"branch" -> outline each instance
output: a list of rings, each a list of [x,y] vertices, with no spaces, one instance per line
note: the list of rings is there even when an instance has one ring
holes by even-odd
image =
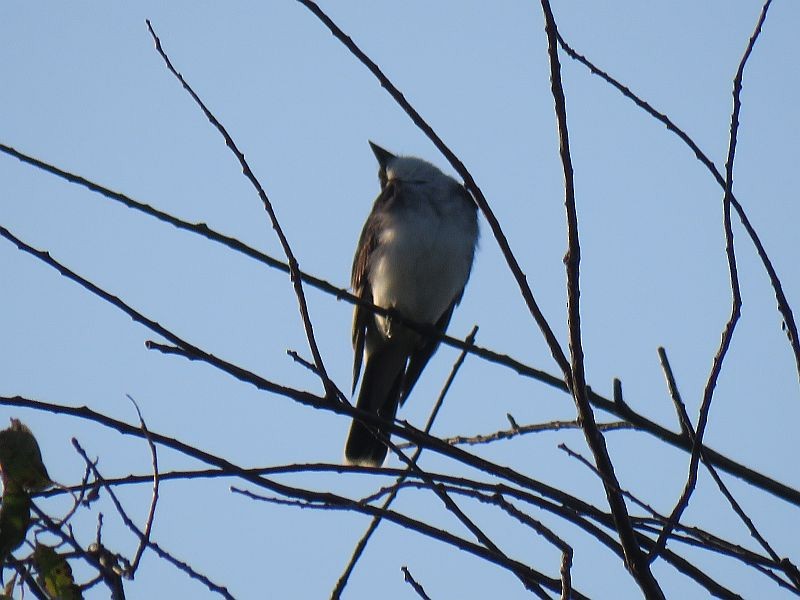
[[[356,545],[349,561],[331,593],[331,600],[338,600],[348,581],[357,562],[363,553],[369,540],[378,527],[381,521],[381,515],[376,515],[372,520],[369,526]],[[430,433],[433,423],[443,403],[445,397],[466,356],[466,352],[462,351],[454,364],[448,377],[435,403],[424,429],[425,434]],[[392,491],[383,503],[382,508],[388,509],[396,497],[399,487],[406,478],[411,469],[407,469],[397,479]],[[475,325],[467,337],[467,343],[472,344],[479,328]],[[422,452],[422,447],[418,447],[411,460],[415,464]]]
[[[205,116],[223,137],[228,147],[236,157],[240,164],[244,175],[251,183],[257,192],[271,221],[272,226],[278,237],[288,262],[291,279],[297,299],[303,324],[310,349],[312,353],[317,370],[326,391],[326,396],[331,402],[338,401],[346,401],[341,395],[337,395],[335,388],[327,374],[314,334],[313,328],[299,273],[299,265],[278,220],[269,198],[247,162],[244,155],[239,149],[226,129],[207,107],[178,71],[173,66],[170,59],[162,47],[160,40],[153,30],[150,20],[146,20],[147,27],[154,42],[157,51],[165,63],[168,69],[201,109]]]
[[[501,494],[496,494],[496,500],[503,509],[522,523],[529,526],[562,552],[562,559],[560,572],[562,581],[561,600],[569,600],[571,597],[571,571],[573,556],[574,553],[572,547],[551,530],[539,521],[521,511],[511,503],[506,500]]]
[[[128,516],[112,488],[106,484],[95,464],[89,457],[76,438],[72,438],[72,443],[93,473],[95,477],[107,491],[118,513],[127,527],[142,541],[162,558],[166,560],[187,574],[191,578],[201,582],[210,590],[230,600],[235,600],[225,587],[212,582],[209,578],[195,570],[186,563],[177,559],[150,539],[145,540],[145,535]]]
[[[532,481],[510,469],[494,465],[463,452],[454,452],[455,449],[408,426],[400,427],[396,424],[383,421],[370,414],[345,405],[328,405],[323,399],[308,393],[278,385],[214,357],[191,345],[157,323],[140,314],[117,298],[76,274],[53,259],[48,253],[36,250],[14,236],[4,228],[0,226],[0,236],[10,240],[21,249],[56,269],[63,275],[123,311],[136,321],[174,342],[182,345],[189,358],[202,360],[228,373],[261,389],[282,395],[304,404],[318,408],[323,408],[352,417],[356,416],[387,427],[393,432],[450,456],[474,466],[470,461],[477,461],[481,464],[477,468],[503,476],[517,482],[524,481],[523,485],[530,485]],[[726,469],[751,481],[796,504],[800,504],[800,493],[788,487],[734,462],[710,449],[706,449],[712,460]],[[678,447],[692,447],[686,438],[658,426],[628,409],[623,411],[614,403],[593,393],[594,401],[601,407],[615,413],[624,412],[625,416],[637,425],[641,423],[648,424],[666,441]],[[17,397],[1,399],[3,403],[26,406],[29,401]],[[90,411],[85,406],[77,411]],[[47,403],[35,403],[41,408]],[[169,350],[177,353],[177,348]]]
[[[133,578],[145,549],[150,541],[150,535],[155,515],[156,507],[159,495],[159,476],[157,450],[148,430],[138,405],[130,395],[128,395],[129,400],[133,403],[137,413],[142,431],[145,437],[151,453],[153,474],[152,478],[153,484],[152,500],[139,546],[137,549],[129,570],[130,577]],[[87,468],[90,466],[87,462]]]
[[[11,147],[0,144],[0,151],[14,157],[23,162],[90,190],[110,199],[181,229],[194,233],[239,252],[270,267],[289,273],[289,266],[237,240],[212,230],[204,223],[195,224],[189,223],[92,182],[80,176],[62,170],[22,153]],[[569,391],[564,380],[523,363],[507,355],[475,345],[468,345],[462,340],[428,330],[420,332],[427,335],[437,335],[442,342],[452,347],[467,351],[488,361],[508,368],[520,375],[531,378],[563,391]],[[635,427],[677,448],[691,452],[692,445],[686,436],[671,432],[624,405],[608,399],[588,389],[591,405],[627,420]],[[728,458],[708,447],[704,447],[707,458],[716,466],[788,502],[800,506],[800,492]],[[303,281],[312,286],[347,302],[360,305],[371,311],[398,319],[403,317],[362,301],[348,292],[312,275],[300,272]],[[412,328],[419,325],[410,322],[405,324]]]
[[[711,160],[688,134],[679,127],[665,114],[658,111],[648,102],[636,95],[631,89],[614,78],[571,47],[559,33],[558,40],[561,48],[573,59],[587,67],[591,73],[601,78],[659,122],[686,144],[696,157],[712,175],[723,190],[726,188],[726,180]],[[792,310],[784,293],[780,279],[756,231],[731,189],[730,201],[753,244],[768,276],[776,298],[778,310],[782,316],[789,342],[794,355],[799,379],[800,377],[800,337]]]
[[[701,451],[701,459],[720,490],[727,500],[734,511],[746,526],[751,535],[771,557],[775,563],[781,566],[784,572],[792,581],[795,586],[800,587],[800,580],[797,569],[788,558],[782,560],[764,537],[760,534],[752,520],[745,512],[723,481],[713,466],[707,461],[703,452]],[[658,347],[659,358],[667,383],[669,392],[677,413],[679,421],[693,442],[696,438],[696,434],[677,386],[674,375],[664,347]]]
[[[570,365],[556,337],[536,302],[525,275],[512,251],[503,231],[486,198],[470,173],[462,162],[407,100],[402,93],[381,70],[355,43],[349,36],[344,33],[317,4],[310,0],[297,0],[312,12],[349,51],[377,78],[381,85],[407,114],[415,125],[426,135],[460,176],[486,219],[530,312],[534,318],[544,337],[554,359],[564,373],[568,373]]]
[[[415,580],[406,566],[402,566],[401,569],[404,575],[404,580],[411,585],[411,586],[420,598],[424,600],[432,600],[426,593],[422,586]]]
[[[101,560],[100,556],[94,551],[92,545],[85,550],[73,535],[71,527],[67,526],[66,531],[48,515],[34,504],[32,508],[44,530],[54,535],[72,548],[75,555],[81,558],[97,570],[99,575],[89,585],[103,581],[109,589],[111,600],[125,600],[126,596],[120,573],[116,572]],[[98,539],[99,535],[99,523],[98,525]]]
[[[295,506],[321,510],[354,511],[373,516],[379,515],[383,518],[410,530],[418,532],[430,538],[446,543],[506,569],[516,574],[525,572],[529,579],[552,591],[560,592],[561,584],[559,580],[551,578],[520,562],[495,553],[481,545],[461,538],[445,530],[440,529],[397,512],[356,501],[329,493],[287,487],[302,501],[291,503]],[[259,501],[274,502],[275,498],[267,497],[234,487],[234,491]],[[577,600],[587,600],[586,596],[573,589],[573,597]]]
[[[688,505],[696,484],[699,462],[702,451],[702,442],[708,420],[712,400],[717,381],[737,323],[739,318],[742,304],[739,285],[730,212],[733,181],[733,170],[741,105],[740,96],[745,65],[761,32],[771,1],[767,0],[764,4],[756,26],[741,60],[733,84],[733,108],[731,116],[730,136],[726,169],[725,191],[723,201],[723,223],[725,235],[725,248],[731,287],[732,300],[730,317],[723,331],[718,351],[716,355],[705,387],[692,448],[687,480],[682,494],[675,506],[669,519],[649,556],[650,561],[655,560],[665,545],[668,534],[678,521]]]
[[[475,498],[483,502],[497,505],[496,494],[511,494],[562,517],[575,524],[623,558],[624,554],[621,545],[615,539],[596,527],[593,523],[581,518],[573,512],[571,508],[566,508],[562,505],[549,503],[519,491],[509,490],[505,485],[485,487],[491,494],[482,493],[472,489],[458,488],[450,489],[451,493],[461,493]],[[721,585],[690,562],[669,550],[665,550],[665,559],[680,572],[692,579],[716,597],[742,600],[740,596]],[[591,506],[588,513],[590,518],[599,522],[610,529],[616,531],[613,516]],[[655,542],[646,536],[637,533],[638,541],[646,548],[651,547]]]
[[[509,429],[496,431],[488,434],[479,434],[472,436],[454,436],[442,439],[452,445],[473,445],[486,444],[501,440],[506,440],[532,433],[551,431],[558,431],[566,429],[582,429],[581,425],[576,421],[553,421],[545,423],[539,423],[524,425],[517,425]],[[597,428],[601,431],[611,431],[631,429],[639,429],[633,424],[626,421],[614,421],[616,422],[597,423]]]
[[[593,454],[598,469],[603,476],[602,481],[623,550],[627,568],[647,598],[656,599],[665,597],[638,544],[603,435],[597,428],[592,408],[587,395],[581,334],[579,299],[580,246],[574,188],[572,163],[570,153],[565,98],[561,80],[561,71],[557,47],[557,26],[548,0],[541,0],[548,43],[552,94],[554,99],[565,184],[565,203],[567,223],[568,247],[565,262],[567,273],[569,347],[571,354],[571,369],[565,371],[565,377],[569,382],[587,443]]]

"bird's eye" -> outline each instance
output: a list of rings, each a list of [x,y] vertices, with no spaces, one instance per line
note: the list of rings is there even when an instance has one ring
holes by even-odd
[[[382,168],[379,171],[378,175],[380,183],[381,189],[383,189],[386,187],[388,180],[386,172],[386,170]]]

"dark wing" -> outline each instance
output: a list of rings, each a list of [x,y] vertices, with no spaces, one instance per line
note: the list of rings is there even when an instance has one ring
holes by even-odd
[[[431,336],[427,336],[422,339],[420,343],[411,355],[409,360],[401,391],[400,402],[402,404],[408,396],[427,363],[437,349],[440,343],[439,339]],[[443,334],[446,332],[448,326],[455,308],[459,303],[463,294],[463,289],[453,302],[438,320],[434,326],[437,331]]]
[[[351,393],[355,391],[361,370],[366,333],[371,315],[369,309],[356,305],[354,309],[353,319],[352,340],[354,351],[353,380],[352,389]],[[358,290],[355,290],[355,294],[361,299],[368,302],[372,303],[372,296],[371,289],[367,284]]]
[[[396,186],[391,182],[382,189],[362,230],[353,263],[351,275],[351,284],[354,294],[365,302],[372,303],[372,293],[368,273],[371,256],[379,241],[382,210],[386,205],[391,203],[395,194]],[[360,374],[362,364],[366,331],[371,322],[373,313],[368,309],[356,304],[354,309],[352,335],[352,341],[354,349],[353,390],[355,390]]]

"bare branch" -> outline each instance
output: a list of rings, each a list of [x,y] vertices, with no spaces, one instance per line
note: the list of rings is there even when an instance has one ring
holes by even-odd
[[[145,422],[142,416],[139,406],[131,396],[127,395],[128,399],[132,402],[138,415],[141,428],[150,449],[151,455],[153,474],[153,489],[152,498],[142,537],[131,564],[130,571],[131,579],[134,576],[144,551],[150,540],[150,535],[154,518],[159,495],[159,476],[157,451],[154,443],[151,438]]]
[[[293,490],[293,495],[301,500],[294,506],[324,510],[346,510],[374,516],[378,515],[407,529],[421,533],[432,539],[438,540],[477,556],[506,569],[515,574],[526,573],[528,579],[547,589],[560,592],[561,585],[560,581],[549,577],[520,562],[492,551],[483,546],[459,537],[447,531],[409,517],[390,509],[385,509],[332,494],[286,487],[287,490]],[[263,501],[272,502],[276,499],[238,489],[237,493],[244,494],[253,499]],[[573,597],[577,600],[586,600],[586,596],[573,589]]]
[[[397,423],[380,420],[372,414],[363,412],[344,404],[331,405],[317,396],[275,384],[199,350],[185,350],[187,358],[203,360],[228,373],[261,389],[289,397],[300,403],[333,411],[351,417],[355,416],[376,423],[380,422],[386,429],[454,458],[481,470],[533,489],[539,487],[538,483],[511,469],[490,462],[462,451],[407,425],[401,427]],[[33,249],[0,226],[0,235],[16,244],[19,248],[51,266],[64,275],[123,311],[136,321],[165,337],[190,349],[194,347],[163,327],[129,307],[120,300],[79,276],[51,258],[49,254]],[[97,414],[85,407],[65,407],[18,397],[0,398],[1,403],[16,406],[25,406],[46,410],[66,413],[95,420],[125,433],[136,435],[140,433],[137,428]],[[752,481],[756,481],[785,499],[800,498],[800,493],[761,474],[742,466],[707,448],[708,455],[725,469],[735,468],[735,474],[744,474]],[[666,442],[685,448],[692,446],[686,437],[671,432],[658,426],[625,408],[625,417],[634,422],[647,422],[658,428]],[[612,410],[622,410],[618,404],[604,400]],[[194,450],[184,444],[179,450],[190,453]],[[173,347],[163,351],[178,352]],[[800,500],[790,500],[800,505]],[[206,461],[207,454],[201,454]]]
[[[177,559],[163,549],[157,544],[151,540],[147,540],[146,544],[160,556],[194,579],[201,582],[210,590],[230,600],[234,600],[233,596],[229,593],[226,587],[216,584],[207,577],[194,569],[186,563]],[[79,443],[76,438],[72,438],[73,445],[91,469],[95,477],[107,491],[118,513],[129,530],[135,534],[140,540],[144,540],[144,534],[128,516],[112,488],[106,485],[102,476],[96,466]]]
[[[203,224],[191,224],[94,183],[79,176],[59,169],[7,146],[0,144],[0,151],[47,172],[88,189],[131,208],[235,250],[270,267],[289,273],[288,265],[256,250],[235,239],[216,232]],[[626,419],[635,427],[673,446],[690,452],[692,447],[685,435],[675,434],[632,410],[629,405],[616,399],[610,400],[591,390],[587,390],[593,406]],[[704,445],[705,456],[716,466],[786,501],[800,506],[800,492],[728,458]],[[563,380],[550,374],[527,365],[509,356],[445,335],[440,337],[443,343],[459,349],[465,350],[490,362],[504,366],[523,376],[532,378],[563,391],[569,391]],[[379,314],[390,315],[394,318],[402,319],[402,315],[394,315],[390,312],[360,300],[348,292],[312,275],[300,272],[303,281],[316,288],[351,303],[358,304]],[[437,335],[431,331],[421,331],[427,335]],[[413,323],[407,322],[408,327],[415,327]]]
[[[557,446],[569,456],[575,459],[593,472],[596,476],[602,480],[604,476],[590,461],[578,452],[574,451],[564,443],[562,443]],[[666,521],[666,518],[659,514],[653,507],[637,498],[627,490],[620,488],[620,493],[624,496],[629,499],[635,504],[647,511],[653,517],[662,523]]]
[[[626,567],[642,590],[646,597],[654,599],[665,597],[638,544],[604,439],[596,424],[593,411],[587,396],[581,335],[579,297],[580,247],[573,178],[573,170],[570,152],[565,99],[561,79],[561,68],[558,56],[557,27],[548,0],[541,0],[548,43],[552,95],[554,99],[565,185],[565,203],[567,223],[568,249],[564,260],[567,273],[567,292],[569,343],[571,358],[571,368],[563,371],[569,384],[578,412],[578,419],[582,426],[587,443],[593,454],[598,469],[603,475],[602,481],[624,552]]]
[[[344,399],[337,395],[325,368],[314,334],[313,328],[299,272],[299,264],[281,227],[269,198],[247,162],[244,155],[240,150],[226,129],[207,107],[183,77],[174,67],[170,59],[162,47],[160,40],[154,31],[151,23],[148,19],[146,23],[157,50],[169,70],[181,84],[200,108],[206,117],[224,138],[227,146],[233,152],[240,164],[244,175],[251,183],[257,192],[270,219],[273,228],[276,232],[288,262],[291,279],[298,302],[299,308],[308,343],[319,375],[326,391],[326,396],[330,402],[340,401]]]
[[[407,100],[402,93],[381,70],[355,43],[317,4],[310,0],[297,0],[312,12],[351,53],[374,75],[381,85],[407,114],[415,125],[426,135],[461,177],[487,221],[531,314],[542,332],[552,356],[563,372],[568,373],[570,368],[569,363],[556,337],[534,298],[533,293],[521,268],[496,217],[483,193],[466,167],[462,162]]]
[[[688,477],[682,494],[675,506],[669,519],[649,556],[651,562],[656,559],[666,543],[667,536],[675,525],[688,505],[696,484],[699,462],[702,451],[702,441],[706,428],[712,400],[717,381],[737,323],[740,315],[742,301],[740,293],[730,212],[733,181],[733,171],[741,104],[740,96],[745,65],[761,32],[771,1],[767,0],[764,4],[757,23],[740,63],[733,84],[733,105],[726,172],[725,194],[723,200],[723,223],[725,235],[725,248],[729,271],[732,299],[730,316],[722,334],[722,338],[705,387],[692,448]]]
[[[331,600],[338,600],[348,581],[357,562],[363,553],[370,538],[380,524],[381,516],[376,515],[356,545],[349,561],[331,593]],[[454,379],[465,359],[466,351],[462,351],[454,364],[442,390],[435,403],[424,429],[425,434],[430,432],[434,421]],[[404,473],[398,477],[392,491],[383,503],[382,508],[388,509],[396,497],[399,487],[406,478],[411,469],[407,468]],[[475,325],[467,337],[467,344],[473,344],[478,329]],[[422,451],[422,447],[418,447],[411,460],[416,463]]]
[[[667,115],[658,111],[651,104],[634,93],[631,89],[614,78],[583,55],[574,50],[559,34],[558,40],[561,47],[568,56],[587,67],[591,73],[604,80],[656,120],[662,123],[670,131],[683,141],[712,175],[723,190],[726,188],[726,179],[708,156],[686,132],[675,124]],[[789,342],[794,355],[799,379],[800,377],[800,337],[791,307],[786,297],[779,277],[765,248],[742,206],[730,189],[730,201],[754,246],[768,276],[776,298],[778,310],[782,316]]]
[[[411,586],[420,598],[424,600],[432,600],[426,593],[422,586],[416,581],[406,566],[402,566],[401,569],[404,575],[404,580],[411,585]]]
[[[796,568],[788,558],[782,560],[764,537],[760,534],[752,520],[747,514],[722,480],[713,465],[706,460],[703,452],[701,450],[701,459],[720,490],[727,500],[734,511],[746,526],[751,535],[764,549],[777,564],[781,565],[785,573],[792,581],[795,586],[800,587],[800,579]],[[660,362],[666,378],[670,395],[682,426],[692,441],[696,440],[696,435],[685,406],[678,389],[673,372],[664,348],[659,346],[658,351]]]
[[[508,513],[516,518],[522,523],[529,526],[562,552],[562,560],[560,572],[562,584],[561,595],[561,600],[569,600],[571,597],[571,569],[573,557],[573,548],[549,528],[539,521],[521,511],[511,503],[506,500],[501,494],[497,494],[496,498],[500,506]]]
[[[473,445],[486,444],[502,440],[507,440],[527,434],[568,429],[583,429],[577,421],[552,421],[545,423],[539,423],[524,425],[517,425],[510,429],[497,431],[487,434],[479,434],[472,436],[454,436],[442,439],[448,443],[454,445]],[[609,431],[638,429],[632,423],[625,421],[617,421],[605,423],[597,423],[597,428],[601,431]]]

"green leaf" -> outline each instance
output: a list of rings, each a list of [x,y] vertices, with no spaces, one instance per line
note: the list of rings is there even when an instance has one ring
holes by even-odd
[[[10,482],[15,482],[20,487],[29,491],[40,491],[50,486],[52,482],[44,465],[38,443],[32,433],[20,420],[12,418],[10,427],[0,432],[0,469],[2,473],[4,487],[9,486]]]
[[[4,563],[8,555],[21,545],[25,538],[30,524],[30,510],[31,502],[29,494],[13,481],[5,483],[0,510],[0,563]]]
[[[66,559],[61,556],[51,547],[37,543],[33,555],[34,565],[39,574],[39,580],[49,597],[53,600],[82,600],[82,595],[79,587],[75,584],[70,566]]]

